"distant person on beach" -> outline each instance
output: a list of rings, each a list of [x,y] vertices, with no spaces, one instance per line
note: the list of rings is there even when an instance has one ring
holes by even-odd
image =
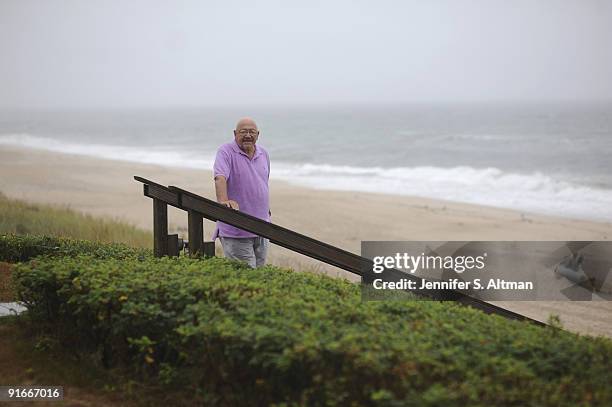
[[[260,146],[256,145],[259,134],[258,127],[253,119],[246,117],[239,120],[234,131],[234,140],[221,146],[217,152],[213,169],[216,195],[217,201],[223,205],[248,214],[269,222],[271,214],[269,204],[269,189],[268,185],[270,169],[270,162],[268,152]],[[268,244],[268,239],[264,238],[222,222],[218,222],[212,238],[213,242],[219,236],[222,245],[225,257],[246,262],[253,268],[263,266],[266,259]]]

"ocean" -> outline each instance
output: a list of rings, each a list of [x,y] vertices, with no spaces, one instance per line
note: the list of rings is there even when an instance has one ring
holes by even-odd
[[[238,117],[248,115],[256,118],[261,132],[258,143],[269,151],[271,159],[271,177],[298,185],[321,189],[360,191],[422,197],[492,206],[570,218],[612,221],[612,103],[595,104],[389,105],[272,106],[253,108],[202,108],[155,110],[59,111],[0,111],[0,147],[14,145],[98,157],[197,169],[211,169],[216,149],[220,144],[232,140],[232,130]]]

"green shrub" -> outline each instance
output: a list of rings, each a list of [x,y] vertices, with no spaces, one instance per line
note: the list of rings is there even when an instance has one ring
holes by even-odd
[[[223,405],[431,405],[611,405],[612,342],[604,338],[583,337],[555,329],[545,329],[522,322],[511,321],[454,304],[430,301],[388,302],[361,302],[359,287],[346,281],[269,267],[252,270],[240,264],[217,258],[205,260],[124,256],[121,260],[103,256],[36,258],[29,263],[17,265],[14,274],[18,297],[28,305],[33,322],[53,327],[63,343],[84,353],[93,352],[107,365],[133,365],[135,374],[156,377],[162,382],[186,387],[186,394],[201,395],[208,403]]]
[[[62,257],[67,256],[71,257],[79,255],[90,255],[97,258],[114,258],[118,259],[130,257],[136,257],[143,258],[148,256],[152,256],[152,251],[147,249],[137,248],[133,248],[121,243],[98,243],[85,240],[78,240],[47,236],[21,235],[0,235],[0,261],[12,263],[22,262],[41,255],[58,256]]]

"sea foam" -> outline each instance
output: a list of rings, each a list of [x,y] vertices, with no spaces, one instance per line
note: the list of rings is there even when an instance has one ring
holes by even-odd
[[[496,168],[475,168],[467,166],[461,166],[446,168],[429,166],[388,168],[376,167],[365,168],[359,167],[305,164],[301,165],[288,165],[278,164],[275,173],[276,177],[304,186],[321,189],[359,191],[421,197],[476,204],[575,218],[612,221],[612,190],[600,189],[559,180],[538,172],[529,174],[509,173]]]

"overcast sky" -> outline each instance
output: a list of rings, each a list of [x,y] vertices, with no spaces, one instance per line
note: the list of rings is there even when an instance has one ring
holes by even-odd
[[[172,107],[226,104],[288,103],[559,100],[612,100],[612,0],[471,0],[227,1],[0,0],[0,108],[31,107],[130,107],[149,106]]]

